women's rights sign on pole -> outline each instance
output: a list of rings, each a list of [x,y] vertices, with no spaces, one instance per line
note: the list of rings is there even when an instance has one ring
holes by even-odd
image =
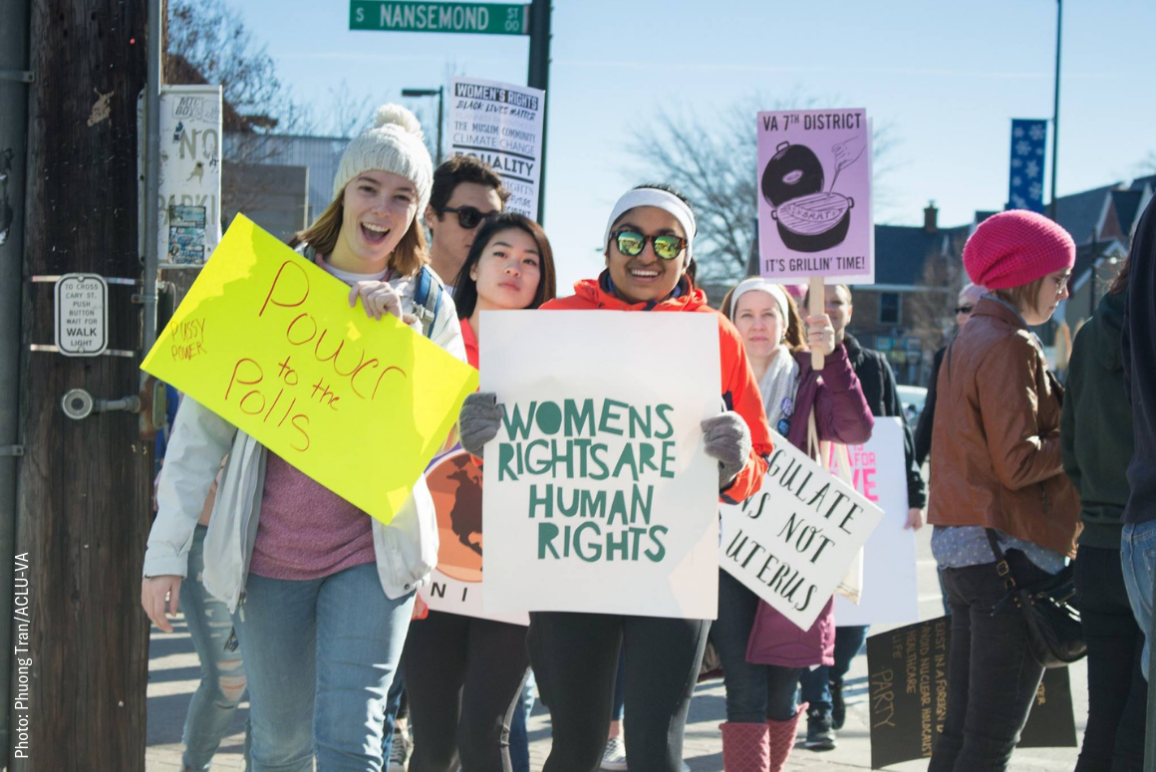
[[[450,150],[453,155],[472,155],[480,158],[496,171],[511,194],[504,209],[537,219],[539,196],[545,92],[541,89],[476,79],[454,78],[451,82],[451,97],[449,114]]]
[[[599,311],[502,311],[482,313],[480,342],[481,390],[495,393],[504,413],[497,437],[485,448],[483,518],[485,538],[484,601],[487,613],[549,610],[706,619],[717,616],[718,464],[704,453],[702,421],[721,412],[718,322],[714,315]]]
[[[813,624],[861,548],[884,516],[881,509],[772,430],[774,450],[760,491],[741,504],[721,506],[721,539],[717,549],[720,566],[804,631]]]
[[[142,364],[142,369],[181,391],[248,434],[296,468],[385,524],[410,497],[413,485],[449,435],[464,400],[478,383],[474,370],[388,313],[379,321],[368,317],[360,302],[352,309],[347,302],[350,288],[239,214]]]
[[[827,109],[758,112],[757,146],[758,162],[758,237],[761,276],[773,281],[787,283],[809,282],[809,315],[824,313],[823,283],[874,284],[874,236],[871,195],[872,127],[864,109]],[[816,370],[822,368],[823,354],[814,351],[811,359]]]

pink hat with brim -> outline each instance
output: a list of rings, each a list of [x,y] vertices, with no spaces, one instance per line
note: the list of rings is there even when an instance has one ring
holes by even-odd
[[[1058,271],[1071,268],[1075,261],[1076,245],[1066,230],[1045,216],[1025,210],[1012,210],[996,214],[981,223],[966,243],[963,254],[964,266],[972,282],[992,290],[1010,288],[1025,285]]]

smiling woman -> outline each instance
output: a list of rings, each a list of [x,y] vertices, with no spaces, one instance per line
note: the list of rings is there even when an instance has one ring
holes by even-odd
[[[182,582],[205,575],[213,594],[227,601],[245,659],[249,687],[253,767],[381,768],[385,697],[396,675],[417,587],[426,580],[437,555],[437,513],[422,477],[388,526],[379,522],[186,396],[177,415],[165,471],[158,485],[158,510],[145,559],[142,604],[160,628],[172,631],[164,612],[176,613]],[[335,377],[347,378],[355,396],[379,401],[410,398],[391,390],[405,379],[402,369],[367,355],[300,308],[309,289],[306,258],[352,287],[347,300],[375,319],[395,315],[453,355],[466,358],[453,301],[425,265],[425,241],[418,213],[424,211],[432,188],[432,166],[417,119],[401,106],[387,105],[378,110],[374,127],[353,140],[345,150],[333,185],[333,201],[319,219],[292,241],[302,258],[285,262],[260,314],[280,326],[301,355],[331,363]],[[290,412],[273,381],[290,384],[296,376],[288,364],[276,371],[246,358],[234,372],[233,394],[247,412]],[[224,473],[204,544],[204,571],[190,572],[186,555],[204,496],[187,496],[187,489],[204,493],[223,464]],[[333,453],[374,453],[386,444],[407,441],[403,428],[395,435],[355,438]],[[308,415],[290,416],[285,430],[300,433],[298,449],[308,447]],[[413,296],[421,279],[437,302],[433,308]],[[337,410],[337,397],[322,392],[319,381],[312,397]]]

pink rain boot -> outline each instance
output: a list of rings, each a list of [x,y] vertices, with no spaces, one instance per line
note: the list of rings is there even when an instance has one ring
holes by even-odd
[[[807,704],[805,703],[799,707],[797,712],[793,718],[786,721],[779,721],[767,720],[766,724],[769,728],[770,763],[767,769],[771,772],[782,772],[790,755],[796,740],[797,727],[801,716],[806,712]]]
[[[728,722],[720,725],[723,742],[723,760],[725,772],[767,772],[770,768],[770,750],[768,742],[770,730],[766,724]]]

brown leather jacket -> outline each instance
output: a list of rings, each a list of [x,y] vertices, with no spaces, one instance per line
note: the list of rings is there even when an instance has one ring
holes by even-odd
[[[1063,471],[1059,436],[1062,388],[1048,369],[1042,349],[1016,313],[995,300],[982,299],[946,354],[937,382],[938,400],[933,428],[929,523],[944,526],[979,525],[995,529],[1074,558],[1080,506],[1077,493]]]

